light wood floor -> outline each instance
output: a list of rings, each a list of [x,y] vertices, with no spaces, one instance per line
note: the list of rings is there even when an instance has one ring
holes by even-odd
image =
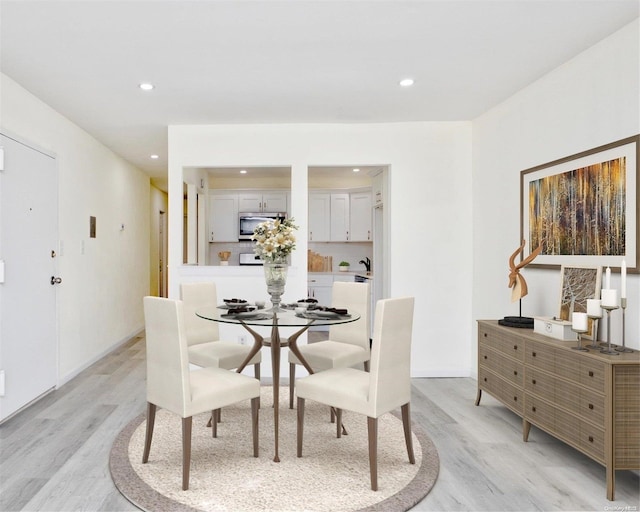
[[[605,499],[605,471],[600,465],[533,427],[527,444],[521,441],[521,421],[486,393],[479,408],[474,406],[476,387],[474,379],[459,378],[455,379],[413,379],[412,419],[425,428],[437,446],[441,461],[439,478],[431,493],[413,509],[419,511],[577,511],[638,510],[640,480],[637,472],[621,471],[617,473],[617,500],[611,503]],[[131,511],[137,509],[121,496],[111,481],[108,466],[109,451],[116,435],[129,421],[144,410],[145,400],[144,339],[137,337],[28,409],[0,426],[0,510],[57,511]]]

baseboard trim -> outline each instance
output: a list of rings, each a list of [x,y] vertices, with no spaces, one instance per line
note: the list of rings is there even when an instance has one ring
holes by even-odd
[[[90,359],[64,376],[59,377],[56,389],[59,388],[70,381],[82,372],[115,350],[124,345],[144,332],[144,326],[133,332],[133,333],[118,341],[106,349]]]
[[[441,369],[424,369],[416,371],[411,371],[411,378],[456,378],[471,377],[471,373],[470,369],[466,368],[445,368]]]
[[[15,411],[5,418],[0,419],[0,425],[1,425],[22,412],[55,390],[57,388],[53,387],[44,392],[40,395],[35,398]]]

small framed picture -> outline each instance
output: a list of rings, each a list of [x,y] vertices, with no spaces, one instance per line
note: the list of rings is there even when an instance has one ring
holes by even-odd
[[[571,322],[572,320],[571,316],[573,312],[587,312],[587,299],[599,298],[600,294],[602,273],[602,267],[578,266],[567,266],[563,265],[561,268],[561,281],[559,319]],[[588,332],[582,335],[586,339],[593,339],[598,334],[593,332],[593,322],[589,318],[588,328]]]

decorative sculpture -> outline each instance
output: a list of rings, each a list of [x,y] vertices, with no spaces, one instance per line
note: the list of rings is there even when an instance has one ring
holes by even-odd
[[[542,250],[542,244],[538,247],[528,256],[519,263],[515,263],[516,258],[524,249],[526,242],[527,241],[523,240],[518,249],[510,256],[509,261],[510,274],[509,275],[509,286],[512,290],[511,299],[514,302],[521,299],[528,294],[528,289],[526,281],[519,271],[533,261],[539,255]],[[520,316],[507,316],[498,321],[500,324],[512,327],[529,328],[534,328],[534,319],[530,317],[522,317],[521,310],[521,301],[520,304]]]
[[[522,240],[520,247],[513,253],[509,259],[509,266],[510,270],[509,279],[509,286],[512,290],[511,299],[512,302],[519,300],[528,294],[528,289],[526,281],[520,273],[520,270],[533,261],[540,253],[542,249],[542,243],[527,257],[523,261],[516,265],[515,263],[515,259],[524,249],[526,241]]]

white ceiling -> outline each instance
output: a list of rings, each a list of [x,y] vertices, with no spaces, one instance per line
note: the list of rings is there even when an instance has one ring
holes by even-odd
[[[338,123],[471,120],[639,16],[639,0],[553,0],[295,1],[138,0],[120,1],[33,1],[1,0],[0,5],[0,70],[152,177],[166,177],[168,124],[266,123]],[[413,88],[399,88],[398,81],[406,76],[416,79]],[[146,94],[136,86],[148,81],[157,87]],[[161,156],[157,161],[148,158],[153,152]]]

